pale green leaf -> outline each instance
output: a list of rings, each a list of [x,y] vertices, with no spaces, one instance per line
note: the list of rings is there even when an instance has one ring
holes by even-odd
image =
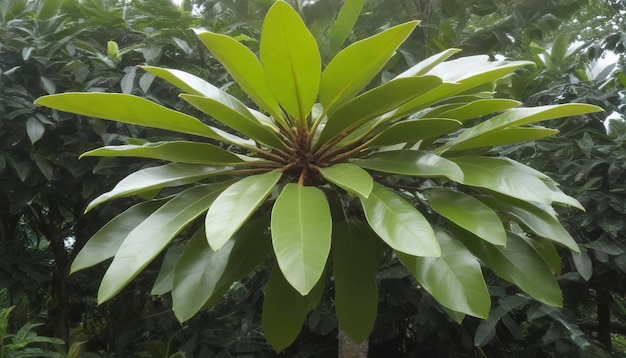
[[[454,119],[462,121],[498,112],[519,106],[521,102],[509,99],[495,98],[488,99],[483,99],[475,100],[463,105],[457,106],[456,108],[440,112],[436,115],[440,117]]]
[[[202,165],[198,165],[175,163],[160,166],[142,169],[129,175],[123,179],[110,191],[100,195],[87,206],[85,212],[106,201],[118,198],[157,190],[165,187],[176,186],[192,183],[205,178],[230,171],[233,167],[209,167]]]
[[[271,129],[261,124],[245,105],[232,96],[216,88],[209,96],[201,96],[186,94],[181,94],[180,97],[202,111],[231,128],[259,142],[274,148],[282,149],[286,146]]]
[[[434,55],[426,59],[421,61],[407,70],[395,77],[395,79],[403,78],[411,76],[420,76],[431,70],[432,68],[446,60],[452,56],[462,51],[461,49],[451,48]]]
[[[329,167],[320,169],[320,172],[325,179],[352,194],[357,196],[368,197],[373,187],[373,179],[366,171],[355,165],[347,163],[340,163]]]
[[[323,272],[330,251],[332,224],[329,206],[324,193],[318,188],[291,183],[286,185],[276,201],[272,210],[271,225],[272,241],[278,264],[288,282],[302,295],[307,295],[319,280]]]
[[[260,60],[271,89],[285,111],[304,124],[309,113],[318,96],[321,68],[321,59],[316,41],[294,9],[284,1],[276,1],[267,13],[262,28],[260,44]]]
[[[376,183],[368,198],[361,198],[362,205],[369,224],[382,240],[395,250],[415,256],[427,256],[438,257],[442,254],[439,245],[432,228],[423,215],[408,202],[393,192]]]
[[[332,138],[344,132],[348,132],[374,118],[396,108],[411,99],[441,84],[440,78],[432,76],[424,77],[412,77],[395,80],[390,81],[382,85],[362,94],[343,105],[330,115],[319,138],[317,145],[323,144]]]
[[[130,145],[108,146],[99,148],[83,153],[80,158],[88,156],[109,157],[136,157],[158,159],[173,162],[192,164],[221,165],[228,165],[243,164],[244,162],[240,157],[233,153],[216,146],[208,143],[181,141],[162,142],[146,143],[142,145]]]
[[[66,93],[44,96],[37,99],[36,104],[71,113],[149,127],[202,136],[215,139],[220,139],[219,135],[211,128],[193,117],[171,109],[164,107],[144,98],[125,94],[88,92],[90,93],[73,93]]]
[[[219,195],[208,210],[205,221],[206,235],[209,244],[213,250],[219,250],[248,219],[254,212],[265,200],[271,191],[278,182],[282,175],[281,170],[274,170],[264,174],[249,176],[231,185]]]
[[[70,273],[73,273],[78,271],[95,265],[114,256],[117,251],[126,237],[132,230],[166,202],[169,199],[164,199],[142,202],[131,207],[115,217],[108,222],[89,239],[85,245],[77,255],[72,263]]]
[[[330,50],[332,55],[336,54],[341,48],[345,40],[349,35],[352,30],[363,7],[365,0],[346,0],[340,10],[335,21],[328,30],[328,34],[330,45]]]
[[[369,142],[369,146],[385,146],[408,142],[414,143],[424,139],[436,137],[449,133],[461,127],[462,123],[457,120],[441,118],[423,118],[419,119],[401,121],[394,124],[384,130]]]
[[[508,127],[515,127],[533,123],[550,119],[585,114],[602,111],[600,107],[584,104],[573,104],[542,106],[530,108],[519,108],[511,109],[484,122],[469,128],[464,131],[456,138],[446,144],[447,148],[458,146],[467,141],[476,139],[489,133],[496,133]]]
[[[485,265],[502,278],[516,285],[532,297],[543,303],[554,306],[562,307],[562,295],[558,284],[550,268],[534,248],[516,234],[507,231],[507,247],[495,246],[475,237],[469,233],[456,235],[481,261]]]
[[[359,343],[369,336],[374,326],[377,314],[378,300],[378,291],[376,283],[380,248],[376,236],[367,225],[356,221],[345,221],[333,226],[333,269],[335,288],[335,307],[337,318],[341,327],[354,342]]]
[[[323,280],[318,283],[308,296],[303,296],[297,291],[293,287],[285,278],[279,269],[275,267],[270,275],[266,289],[263,305],[262,320],[263,333],[270,344],[276,352],[280,352],[292,344],[298,336],[308,313],[324,287]]]
[[[494,209],[504,212],[511,216],[523,225],[539,236],[549,240],[551,240],[564,246],[575,252],[580,252],[576,242],[554,216],[540,206],[542,204],[534,204],[527,201],[500,196],[496,198],[481,198],[481,200]],[[550,207],[546,210],[553,210]]]
[[[319,91],[320,101],[326,111],[332,113],[360,92],[383,67],[401,44],[410,34],[417,25],[418,21],[412,21],[391,28],[371,37],[352,44],[337,54],[326,67],[322,74]]]
[[[193,317],[198,311],[207,306],[207,302],[212,303],[218,301],[235,280],[239,279],[252,270],[271,252],[271,247],[268,233],[266,229],[269,222],[269,214],[248,223],[230,240],[218,251],[213,250],[208,246],[204,228],[200,228],[186,247],[175,268],[174,275],[174,286],[172,291],[173,309],[178,320],[182,322],[186,321]]]
[[[542,127],[509,127],[495,132],[491,132],[481,136],[462,142],[459,144],[449,147],[449,150],[462,150],[483,147],[493,147],[502,145],[518,143],[528,141],[532,141],[555,135],[559,133],[559,131]]]
[[[26,122],[26,131],[31,143],[33,145],[42,138],[45,132],[45,127],[40,121],[35,118],[29,118]]]
[[[411,272],[419,283],[443,306],[454,311],[485,319],[489,313],[491,300],[482,273],[480,264],[474,255],[460,242],[454,239],[444,232],[438,231],[437,235],[442,253],[441,257],[436,258],[430,257],[416,257],[399,252],[395,253],[406,268]]]
[[[238,41],[229,36],[203,31],[197,33],[198,38],[200,39],[213,55],[217,59],[221,62],[234,79],[253,101],[266,110],[273,116],[275,120],[283,121],[282,112],[277,101],[270,88],[261,64],[254,53]]]
[[[202,185],[188,189],[179,194],[158,209],[151,215],[133,229],[125,238],[103,278],[98,293],[98,302],[102,303],[113,297],[146,267],[167,245],[174,237],[190,223],[206,211],[216,197],[225,188],[223,183],[211,185]]]
[[[457,182],[463,182],[463,173],[459,167],[453,162],[449,160],[428,152],[411,150],[396,150],[392,151],[380,152],[371,155],[363,159],[356,159],[351,162],[363,168],[388,173],[406,175],[429,178],[444,177]]]
[[[440,188],[432,188],[426,192],[432,209],[447,219],[484,240],[496,245],[506,245],[506,233],[501,220],[493,210],[479,200],[471,196],[448,189]]]
[[[150,293],[152,295],[162,295],[172,290],[174,279],[174,269],[183,251],[184,247],[183,245],[173,245],[165,253],[162,264],[154,284]]]

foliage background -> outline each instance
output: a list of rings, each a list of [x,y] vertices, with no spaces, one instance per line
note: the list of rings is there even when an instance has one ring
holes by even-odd
[[[140,63],[182,69],[221,85],[236,97],[244,95],[199,43],[190,28],[204,26],[210,30],[240,37],[246,45],[255,48],[261,19],[272,1],[184,1],[179,9],[168,1],[51,1],[1,0],[0,5],[0,215],[0,289],[6,289],[0,308],[13,307],[5,328],[14,334],[32,322],[43,324],[27,331],[63,340],[67,345],[34,342],[32,356],[46,354],[98,356],[168,356],[181,351],[190,356],[274,356],[260,332],[260,310],[266,273],[259,271],[232,287],[224,302],[181,327],[172,316],[169,298],[148,296],[158,267],[150,267],[115,299],[96,307],[97,283],[105,270],[101,265],[69,277],[69,263],[88,238],[125,204],[116,202],[83,216],[84,205],[139,165],[128,159],[76,159],[80,153],[104,144],[123,144],[144,129],[69,115],[50,116],[50,112],[31,104],[40,95],[71,91],[106,91],[138,94],[174,108],[183,109],[174,89],[136,68]],[[431,297],[419,290],[410,276],[397,262],[386,262],[378,277],[380,296],[379,318],[370,341],[370,356],[492,356],[610,354],[625,351],[624,273],[626,269],[626,248],[623,238],[625,153],[623,148],[626,75],[623,54],[626,50],[625,9],[622,2],[611,0],[440,0],[368,0],[350,41],[359,39],[406,20],[421,19],[422,23],[386,69],[391,73],[450,46],[464,48],[464,54],[486,53],[513,59],[529,59],[537,63],[537,68],[516,74],[498,95],[520,99],[527,105],[573,102],[600,104],[614,120],[606,124],[604,115],[555,121],[548,126],[562,130],[556,139],[501,149],[502,153],[548,173],[585,205],[588,213],[560,212],[561,218],[584,249],[581,256],[566,256],[559,281],[564,289],[566,307],[556,312],[516,294],[506,284],[494,278],[488,282],[495,301],[492,316],[486,321],[466,319],[462,325],[453,324]],[[309,316],[305,330],[286,356],[327,356],[336,350],[336,323],[331,307],[323,305]],[[308,26],[324,30],[338,10],[337,2],[321,0],[309,5],[298,2]],[[10,356],[18,353],[8,345],[16,339],[0,335],[0,348]],[[602,59],[610,54],[619,60],[614,68],[605,68]],[[156,130],[141,135],[155,139],[166,135]]]

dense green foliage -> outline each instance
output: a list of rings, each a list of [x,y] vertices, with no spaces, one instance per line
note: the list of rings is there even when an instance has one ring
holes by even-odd
[[[181,69],[207,79],[250,106],[241,89],[187,29],[199,25],[231,35],[256,52],[262,18],[272,2],[208,1],[199,7],[200,20],[175,9],[166,1],[147,5],[133,0],[123,11],[112,2],[63,2],[60,18],[49,15],[57,10],[51,2],[38,2],[4,1],[0,53],[0,116],[2,199],[12,205],[0,205],[2,229],[0,244],[0,287],[9,287],[9,305],[18,304],[12,313],[8,332],[16,332],[30,320],[45,322],[36,332],[73,342],[88,341],[81,349],[127,356],[142,351],[161,357],[179,350],[204,357],[209,353],[271,355],[260,333],[262,290],[268,276],[263,270],[251,274],[230,289],[224,302],[185,324],[182,330],[174,321],[167,295],[156,298],[147,297],[160,266],[162,255],[119,297],[95,309],[96,280],[104,271],[101,265],[68,277],[70,262],[79,249],[106,221],[129,206],[130,201],[115,201],[82,216],[85,205],[130,172],[157,164],[125,158],[76,159],[81,152],[103,145],[144,144],[128,138],[140,137],[158,141],[177,139],[167,132],[80,118],[59,112],[53,117],[31,105],[34,99],[47,93],[89,90],[132,93],[189,113],[200,114],[176,99],[177,91],[133,66],[142,64]],[[561,281],[565,295],[565,310],[555,310],[515,294],[505,283],[488,274],[486,280],[493,298],[492,313],[486,322],[466,318],[461,326],[454,324],[431,296],[419,290],[412,276],[393,258],[384,260],[375,279],[380,293],[378,315],[370,343],[373,356],[420,352],[427,355],[474,354],[472,340],[486,355],[514,355],[522,350],[551,356],[597,345],[596,338],[607,347],[606,332],[606,290],[613,315],[613,332],[620,332],[622,256],[620,233],[623,205],[620,176],[623,162],[620,122],[616,120],[608,137],[601,125],[604,115],[573,118],[545,125],[562,131],[551,141],[500,149],[501,153],[545,172],[563,184],[563,190],[587,206],[587,213],[559,209],[560,218],[581,247],[582,256],[564,254]],[[577,31],[576,21],[566,21],[580,8],[579,16],[598,14],[619,25],[619,2],[542,1],[540,7],[524,7],[523,1],[506,1],[495,7],[476,2],[365,1],[365,11],[347,40],[348,44],[406,20],[423,20],[375,81],[387,81],[419,60],[448,47],[463,47],[467,53],[499,53],[514,59],[528,59],[538,64],[535,70],[527,69],[512,78],[512,86],[498,86],[498,96],[518,98],[529,106],[573,102],[594,103],[623,118],[623,74],[618,66],[615,72],[588,71],[589,65],[607,49],[622,51],[619,27],[600,33]],[[337,323],[333,306],[323,303],[308,316],[302,334],[287,354],[304,356],[327,355],[334,349]],[[337,52],[325,31],[340,8],[335,1],[321,1],[301,8],[302,15],[320,45],[324,62]],[[568,45],[572,37],[556,38],[554,31],[561,23],[580,34],[585,43],[566,60],[556,43]],[[470,39],[488,34],[499,34],[494,41]],[[322,302],[336,295],[329,283]],[[548,62],[541,48],[551,48],[547,53],[558,56]],[[75,240],[74,250],[66,249],[66,239]],[[552,17],[558,21],[541,22]]]

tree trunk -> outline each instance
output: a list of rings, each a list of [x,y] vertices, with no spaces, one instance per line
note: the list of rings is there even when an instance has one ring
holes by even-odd
[[[369,346],[368,347],[369,340],[367,339],[359,344],[355,343],[339,326],[338,333],[338,358],[367,358],[368,354]]]
[[[605,288],[597,288],[597,299],[598,335],[598,341],[604,345],[606,349],[610,351],[612,348],[611,333],[610,310],[611,298],[610,291]]]

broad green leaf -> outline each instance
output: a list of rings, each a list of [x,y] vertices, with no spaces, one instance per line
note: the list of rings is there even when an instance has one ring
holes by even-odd
[[[513,217],[523,225],[541,237],[561,244],[573,251],[579,252],[578,245],[564,227],[560,224],[558,220],[539,206],[540,204],[536,205],[527,201],[499,196],[496,198],[485,197],[480,199],[494,209],[504,212]]]
[[[395,250],[414,256],[423,256],[438,257],[442,254],[433,229],[423,215],[408,202],[393,192],[376,183],[368,198],[361,197],[361,201],[368,223],[381,239]]]
[[[593,274],[593,264],[591,259],[586,249],[583,248],[579,253],[572,252],[571,254],[576,270],[581,276],[585,281],[589,281]]]
[[[463,172],[464,176],[462,183],[467,185],[484,188],[516,198],[525,201],[534,201],[548,204],[552,203],[553,192],[549,189],[543,181],[520,169],[509,161],[501,158],[481,157],[460,157],[452,159],[459,166]]]
[[[99,304],[108,300],[113,297],[146,267],[167,245],[173,238],[191,222],[205,212],[218,195],[224,188],[224,184],[197,186],[184,191],[163,205],[131,231],[124,240],[102,280],[98,294],[98,300]]]
[[[521,306],[526,304],[529,300],[526,298],[518,296],[508,296],[499,300],[499,305],[491,312],[486,320],[480,322],[474,338],[474,345],[478,347],[483,346],[490,342],[495,336],[497,323],[511,311]]]
[[[203,309],[207,309],[220,302],[223,296],[229,289],[234,281],[239,280],[257,267],[269,255],[272,250],[270,233],[269,229],[270,223],[270,212],[268,211],[261,216],[248,222],[237,232],[231,240],[235,242],[234,246],[230,251],[229,258],[218,283],[203,307]]]
[[[181,141],[169,141],[167,142],[160,142],[148,143],[141,145],[130,145],[108,146],[99,148],[83,153],[80,158],[88,156],[111,157],[136,157],[158,159],[173,162],[192,164],[220,165],[232,165],[245,162],[240,157],[233,153],[216,146],[208,143]]]
[[[562,307],[562,294],[557,282],[550,268],[534,248],[516,234],[507,231],[507,246],[503,247],[490,244],[468,233],[456,235],[481,261],[485,265],[502,278],[516,285],[525,292],[539,301],[549,305]]]
[[[496,245],[506,245],[506,233],[501,220],[493,210],[479,200],[471,196],[451,190],[442,188],[432,188],[426,192],[432,209],[450,221],[484,240]]]
[[[528,61],[491,61],[488,55],[477,55],[464,57],[440,63],[427,72],[427,74],[437,76],[448,82],[456,82],[463,83],[463,91],[490,82],[508,75],[512,73],[516,70],[524,66],[535,66],[534,62]]]
[[[330,251],[332,224],[329,206],[324,193],[318,188],[290,183],[285,186],[277,199],[272,210],[271,225],[272,241],[278,264],[288,282],[302,295],[307,295],[319,280],[323,272]]]
[[[254,212],[265,200],[281,177],[282,173],[280,170],[274,170],[264,174],[249,176],[231,185],[219,195],[208,210],[205,221],[206,235],[209,244],[213,250],[219,250],[248,219]]]
[[[373,36],[352,44],[337,54],[326,67],[322,74],[319,91],[320,102],[328,113],[332,113],[362,90],[383,67],[401,44],[410,34],[419,22],[413,21],[393,27]]]
[[[174,269],[183,251],[184,246],[179,244],[175,244],[167,250],[164,256],[162,264],[154,284],[150,293],[152,295],[162,295],[172,290],[174,279]]]
[[[555,135],[560,132],[557,130],[541,127],[512,127],[500,130],[496,132],[491,132],[481,136],[462,142],[459,144],[449,147],[449,150],[462,150],[483,147],[490,147],[536,140]]]
[[[355,221],[346,221],[333,226],[333,269],[335,288],[335,307],[337,318],[341,327],[355,343],[360,343],[369,336],[374,326],[377,314],[378,300],[378,292],[376,282],[376,275],[378,270],[379,248],[377,237],[366,224]]]
[[[213,250],[208,246],[204,228],[200,228],[188,244],[175,269],[174,276],[174,286],[172,291],[173,309],[178,320],[184,322],[191,318],[209,302],[219,300],[234,281],[239,279],[252,270],[271,252],[269,236],[266,229],[269,223],[269,215],[265,215],[250,222],[244,227],[218,251]]]
[[[126,237],[132,230],[166,202],[169,199],[164,199],[148,201],[137,204],[131,207],[108,222],[89,239],[85,245],[77,255],[72,263],[70,273],[73,273],[78,271],[95,265],[114,256],[117,251]]]
[[[389,173],[429,178],[438,177],[444,177],[457,182],[463,182],[463,173],[459,167],[453,162],[449,160],[428,152],[411,150],[396,150],[392,151],[380,152],[371,155],[363,159],[356,159],[351,162],[363,168]]]
[[[40,121],[35,118],[29,118],[26,122],[26,131],[31,143],[33,145],[42,138],[45,132],[45,127]]]
[[[441,63],[457,53],[461,52],[463,50],[455,48],[451,48],[434,55],[426,59],[421,61],[407,70],[395,77],[395,79],[403,78],[411,76],[419,76],[423,75],[437,65]]]
[[[436,258],[430,257],[415,257],[398,251],[396,254],[402,263],[414,276],[419,283],[443,306],[455,311],[481,318],[487,318],[489,313],[491,300],[482,273],[480,264],[474,255],[460,242],[454,239],[444,232],[440,231],[437,234],[442,253],[441,257]]]
[[[349,35],[352,30],[363,7],[365,0],[346,0],[340,10],[335,21],[328,30],[328,34],[330,45],[330,50],[332,55],[336,54],[341,48],[345,40]]]
[[[129,175],[117,183],[117,185],[110,191],[99,196],[90,203],[85,210],[85,212],[106,201],[121,197],[129,196],[152,191],[171,186],[178,186],[195,182],[202,179],[230,171],[233,167],[210,167],[199,165],[173,163],[161,166],[153,167],[140,170]]]
[[[536,240],[529,238],[526,236],[520,236],[535,249],[548,265],[557,276],[561,275],[562,265],[561,258],[559,253],[553,243],[547,240]]]
[[[297,291],[293,287],[285,278],[279,269],[275,267],[270,275],[266,289],[263,305],[262,320],[263,333],[270,344],[276,352],[280,352],[293,343],[299,334],[308,313],[324,287],[323,280],[318,283],[308,296],[303,296]]]
[[[196,33],[198,37],[214,56],[217,59],[221,62],[233,78],[253,101],[266,110],[278,121],[284,121],[282,117],[282,112],[277,101],[270,88],[261,64],[254,53],[238,41],[231,37],[224,35],[204,31]]]
[[[98,93],[94,92],[84,93],[65,93],[45,96],[38,98],[34,103],[58,110],[81,115],[155,128],[196,135],[216,139],[220,139],[219,135],[211,128],[192,116],[164,107],[146,99],[132,95],[113,93]]]
[[[201,96],[185,94],[181,94],[180,97],[197,108],[213,117],[224,124],[255,140],[271,147],[280,149],[285,148],[284,144],[272,130],[261,124],[245,105],[227,93],[215,88],[216,91],[209,96]]]
[[[448,98],[453,95],[460,92],[461,84],[444,82],[439,86],[419,96],[412,99],[401,106],[391,111],[380,117],[379,122],[387,122],[414,114],[443,99]]]
[[[318,96],[321,68],[321,59],[316,41],[294,9],[284,1],[276,1],[267,13],[262,28],[260,44],[260,60],[270,86],[279,102],[286,112],[304,124],[309,113]]]
[[[372,190],[373,186],[373,179],[366,171],[355,165],[347,163],[340,163],[329,167],[320,169],[320,172],[325,179],[352,194],[357,196],[361,196],[367,198]]]
[[[447,143],[446,147],[455,147],[467,141],[476,139],[489,133],[496,133],[508,127],[513,127],[520,126],[550,119],[590,113],[602,111],[600,107],[584,104],[573,104],[567,104],[543,106],[528,108],[519,108],[511,109],[484,122],[469,128],[462,132],[458,137]]]
[[[173,310],[177,319],[181,322],[187,321],[200,310],[213,292],[227,264],[230,252],[234,245],[234,239],[224,245],[223,250],[216,252],[209,247],[202,227],[190,239],[176,265],[174,271],[172,295]]]
[[[521,102],[509,99],[495,98],[491,98],[489,99],[482,99],[476,100],[449,110],[438,113],[438,117],[454,119],[462,121],[502,111],[522,105]]]
[[[387,128],[375,137],[369,144],[371,146],[385,146],[408,142],[413,143],[424,139],[436,137],[449,133],[461,127],[462,123],[457,120],[441,118],[425,118],[423,119],[408,120],[398,122]]]
[[[318,141],[318,145],[323,144],[332,138],[340,134],[344,131],[348,132],[372,119],[389,111],[401,105],[411,99],[441,84],[440,78],[432,76],[425,77],[412,77],[390,81],[382,85],[364,93],[349,101],[334,112],[330,114]]]

